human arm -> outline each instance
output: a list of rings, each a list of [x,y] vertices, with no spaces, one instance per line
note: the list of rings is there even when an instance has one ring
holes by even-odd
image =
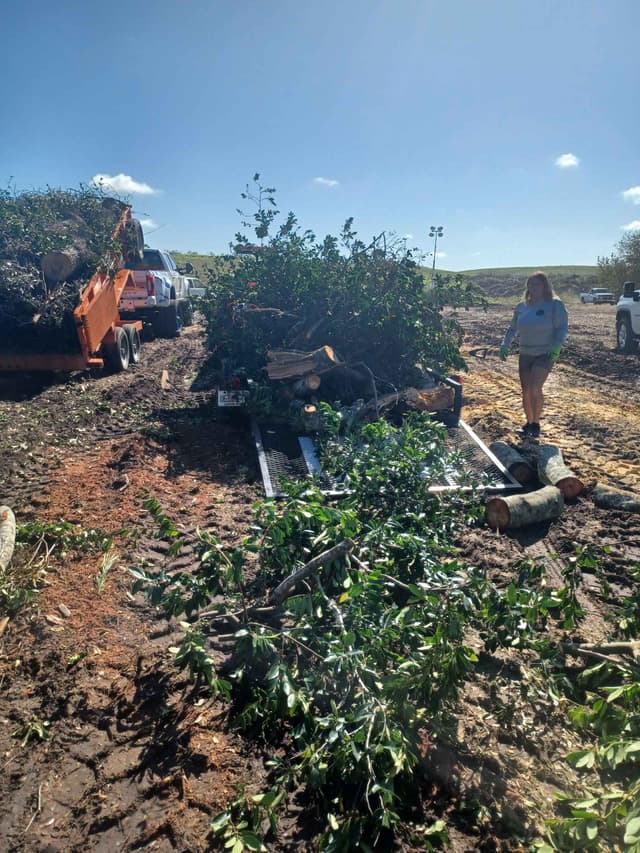
[[[568,317],[566,309],[562,301],[556,298],[553,303],[553,350],[558,349],[558,354],[566,339],[568,334]]]
[[[518,305],[514,311],[510,326],[507,329],[500,347],[500,359],[505,360],[509,352],[509,348],[512,342],[515,338],[518,332],[517,327],[519,309]]]

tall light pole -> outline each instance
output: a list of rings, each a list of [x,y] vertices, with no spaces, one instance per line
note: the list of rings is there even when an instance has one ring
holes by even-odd
[[[433,260],[432,271],[432,287],[435,283],[435,276],[436,254],[438,237],[443,237],[443,226],[430,226],[429,238],[434,238]]]

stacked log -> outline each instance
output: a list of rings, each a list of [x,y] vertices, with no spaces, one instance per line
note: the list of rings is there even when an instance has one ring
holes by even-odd
[[[565,499],[571,500],[580,495],[585,489],[584,483],[566,465],[559,448],[551,445],[541,445],[537,451],[537,464],[539,480],[544,483],[558,488]]]
[[[489,445],[489,449],[519,483],[525,485],[533,482],[536,478],[536,472],[518,451],[505,442],[497,441]]]

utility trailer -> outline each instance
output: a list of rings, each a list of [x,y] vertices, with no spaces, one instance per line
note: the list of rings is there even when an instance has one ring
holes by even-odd
[[[126,257],[139,250],[131,241],[140,241],[138,223],[131,218],[131,207],[126,207],[114,232],[113,239],[122,245],[122,254],[107,259],[104,271],[97,271],[80,293],[78,305],[64,316],[60,329],[42,331],[36,322],[13,330],[7,341],[0,341],[0,372],[72,371],[103,367],[107,363],[114,372],[126,370],[130,363],[136,363],[140,357],[140,332],[143,324],[138,320],[122,321],[117,306],[126,288],[134,286],[131,270],[122,268]]]
[[[303,481],[314,474],[324,483],[323,492],[329,496],[338,497],[346,493],[341,483],[331,479],[323,471],[318,457],[315,437],[311,434],[302,435],[292,430],[289,425],[277,422],[261,422],[254,418],[252,422],[252,433],[257,452],[260,470],[266,495],[270,498],[287,497],[287,482]],[[469,489],[464,483],[470,474],[486,493],[513,493],[521,490],[522,486],[482,441],[469,425],[460,418],[462,402],[462,391],[460,383],[448,377],[443,377],[430,370],[429,374],[438,381],[455,389],[452,407],[433,414],[435,418],[443,424],[447,432],[445,449],[461,460],[462,470],[454,468],[446,472],[442,482],[428,486],[431,493]]]

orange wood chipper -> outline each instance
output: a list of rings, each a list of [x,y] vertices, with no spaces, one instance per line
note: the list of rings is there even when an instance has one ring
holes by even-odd
[[[50,337],[39,346],[37,324],[31,324],[12,337],[11,343],[0,352],[0,371],[71,371],[105,367],[105,363],[115,372],[126,370],[131,363],[136,363],[140,357],[140,334],[143,322],[136,320],[121,321],[118,309],[120,298],[127,287],[133,286],[132,272],[122,267],[137,252],[143,252],[143,239],[139,223],[131,217],[131,206],[126,206],[113,233],[114,246],[122,247],[105,258],[101,271],[96,271],[80,293],[78,304],[65,320],[67,335],[64,346],[61,339],[58,349]],[[21,347],[21,335],[24,343]]]

